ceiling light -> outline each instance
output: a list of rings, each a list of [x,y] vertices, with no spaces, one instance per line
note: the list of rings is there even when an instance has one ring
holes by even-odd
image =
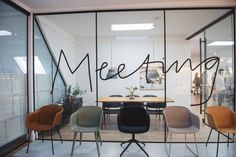
[[[209,44],[207,45],[210,46],[231,46],[235,43],[232,41],[216,41],[212,42]]]
[[[150,30],[154,28],[154,24],[152,23],[141,23],[139,24],[112,24],[111,26],[111,30],[115,31],[119,31],[134,30]]]
[[[116,36],[115,39],[118,40],[144,40],[148,39],[148,36]]]
[[[4,30],[0,30],[0,36],[11,36],[13,34],[11,32]]]

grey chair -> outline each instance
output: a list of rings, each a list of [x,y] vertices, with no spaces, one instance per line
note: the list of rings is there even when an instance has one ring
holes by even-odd
[[[170,156],[171,152],[171,147],[172,133],[179,134],[185,134],[185,144],[188,149],[196,156],[198,156],[198,150],[195,133],[196,133],[199,131],[200,127],[200,122],[199,117],[191,112],[188,108],[181,106],[169,106],[165,108],[164,108],[163,112],[165,119],[167,128],[170,133],[170,139],[169,144],[170,142],[169,148],[169,152],[168,152],[166,143],[165,145],[168,156]],[[194,136],[195,143],[196,149],[196,153],[193,152],[187,144],[186,138],[186,134],[193,134]]]
[[[73,143],[72,145],[71,156],[73,156],[73,153],[76,139],[77,133],[80,133],[80,144],[81,146],[82,137],[82,133],[94,133],[95,137],[98,155],[100,157],[100,153],[98,143],[98,139],[100,140],[101,146],[102,144],[100,133],[101,121],[103,112],[101,107],[95,106],[84,106],[80,108],[79,109],[79,110],[71,115],[70,120],[70,125],[71,129],[74,133]]]

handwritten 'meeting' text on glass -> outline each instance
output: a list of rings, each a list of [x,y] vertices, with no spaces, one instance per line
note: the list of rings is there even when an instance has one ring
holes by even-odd
[[[175,68],[175,72],[178,74],[185,65],[189,65],[190,70],[193,71],[203,65],[206,70],[209,70],[215,67],[215,72],[217,72],[218,71],[220,59],[216,56],[214,56],[207,58],[194,67],[192,66],[192,62],[190,58],[186,59],[179,67],[179,65],[178,59],[174,62],[168,67],[166,67],[165,63],[162,61],[150,61],[150,55],[148,54],[147,56],[139,66],[132,72],[124,76],[121,75],[121,73],[126,67],[127,66],[123,63],[119,65],[115,74],[109,77],[102,77],[102,71],[107,68],[108,64],[107,62],[103,62],[100,67],[95,72],[99,74],[100,79],[105,81],[117,75],[120,79],[125,79],[129,77],[135,73],[144,65],[146,65],[146,81],[147,79],[147,73],[149,65],[155,64],[158,63],[162,65],[162,72],[165,74],[169,72],[172,68]],[[59,70],[60,65],[62,56],[64,57],[66,63],[71,74],[74,74],[85,60],[87,60],[88,74],[90,86],[90,89],[91,93],[93,89],[92,86],[91,74],[90,65],[90,61],[89,54],[87,53],[75,69],[73,71],[71,68],[64,52],[62,49],[59,55],[59,59],[57,65],[56,72],[53,78],[51,93],[52,95],[53,91],[55,82],[57,74]],[[214,75],[209,96],[207,99],[199,104],[203,104],[207,102],[210,98],[212,94],[214,85],[215,85],[215,81],[216,75]]]

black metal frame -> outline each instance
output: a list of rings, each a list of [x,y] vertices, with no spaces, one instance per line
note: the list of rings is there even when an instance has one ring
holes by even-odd
[[[29,48],[28,50],[29,43],[28,45],[29,40],[28,35],[29,35],[28,28],[28,18],[30,14],[28,11],[12,2],[13,1],[5,0],[0,0],[4,3],[15,9],[20,12],[26,15],[26,48],[26,55],[27,57],[26,62],[27,72],[26,77],[27,75],[26,82],[26,88],[27,86],[26,93],[27,93],[26,97],[27,113],[29,113],[29,89],[28,91],[29,83],[29,79],[28,81],[29,76],[28,71],[29,71],[28,64]],[[13,150],[19,147],[27,142],[27,137],[25,133],[24,135],[23,135],[8,143],[0,147],[0,156],[3,156],[7,154]]]
[[[164,39],[163,37],[164,43],[164,63],[165,67],[164,68],[166,72],[166,53],[167,49],[166,44],[166,11],[185,10],[208,10],[213,9],[211,10],[220,9],[227,9],[231,10],[218,19],[207,25],[200,30],[196,32],[192,35],[192,37],[200,33],[206,29],[210,27],[223,19],[231,14],[235,17],[235,13],[233,12],[234,8],[235,7],[198,7],[190,8],[192,7],[188,8],[157,8],[145,9],[147,8],[141,9],[127,9],[107,10],[96,10],[78,11],[74,11],[56,12],[36,13],[33,14],[34,18],[37,16],[44,15],[49,15],[68,14],[88,13],[95,13],[95,23],[96,47],[96,69],[98,66],[98,58],[97,35],[98,37],[97,30],[97,13],[112,12],[124,12],[143,11],[163,11],[164,21]],[[98,99],[98,73],[96,73],[96,99]],[[165,89],[164,93],[165,99],[166,100],[167,93],[166,88],[166,77],[165,78],[165,83],[164,85]],[[166,131],[165,129],[164,140],[165,142],[166,140]],[[236,90],[235,88],[234,95],[234,102],[235,100],[235,96]],[[234,27],[235,25],[235,19],[234,21]],[[234,42],[235,40],[235,34],[234,36]],[[234,72],[235,77],[234,77],[235,79],[236,75]],[[234,50],[234,55],[235,53],[235,48]],[[164,73],[165,77],[166,75],[166,73]],[[97,104],[98,106],[98,102],[96,100]],[[234,106],[234,111],[235,109],[235,104]],[[234,64],[236,65],[235,61]],[[235,33],[235,28],[234,31]]]

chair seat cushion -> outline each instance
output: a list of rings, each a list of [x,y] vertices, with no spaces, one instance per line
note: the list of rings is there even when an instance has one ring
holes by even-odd
[[[85,127],[76,125],[72,125],[74,126],[71,126],[71,130],[75,132],[80,132],[87,133],[99,131],[99,127]]]
[[[31,122],[33,123],[29,123],[27,127],[32,130],[41,131],[47,131],[52,129],[53,128],[52,125],[48,124],[46,124],[35,122]]]
[[[134,126],[136,127],[130,126],[119,126],[119,130],[122,132],[127,133],[143,133],[147,132],[149,128],[146,126]]]
[[[169,131],[174,132],[172,133],[182,134],[195,133],[199,131],[199,129],[198,128],[194,126],[189,126],[191,127],[178,128],[168,127]]]

